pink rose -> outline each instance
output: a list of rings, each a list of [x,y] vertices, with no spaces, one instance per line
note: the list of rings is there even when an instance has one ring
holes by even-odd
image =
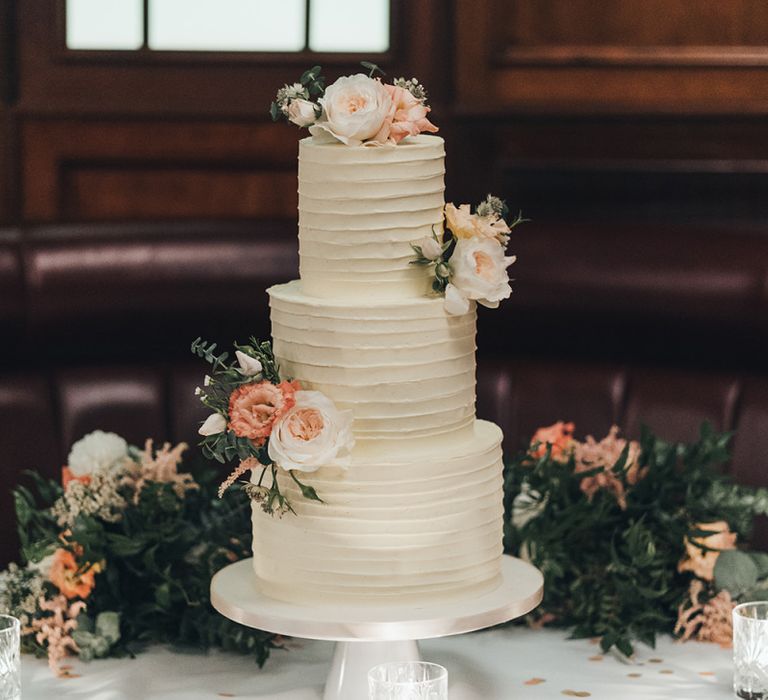
[[[409,91],[401,87],[388,84],[384,86],[389,93],[395,107],[394,116],[391,125],[389,138],[397,144],[405,137],[416,135],[422,132],[437,132],[438,128],[427,119],[430,108],[426,106]]]
[[[263,445],[271,433],[275,422],[295,404],[295,391],[300,388],[296,382],[282,382],[277,385],[265,381],[254,384],[245,384],[232,392],[229,402],[229,427],[237,436],[250,439],[258,446]]]

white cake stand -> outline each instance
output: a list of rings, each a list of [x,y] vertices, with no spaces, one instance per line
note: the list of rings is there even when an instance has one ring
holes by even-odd
[[[516,558],[504,556],[502,562],[502,582],[496,590],[461,602],[395,606],[334,604],[310,606],[291,604],[267,597],[258,591],[251,558],[226,567],[214,576],[211,583],[211,601],[214,608],[228,618],[243,625],[282,635],[336,642],[332,665],[325,687],[324,700],[364,700],[367,696],[367,673],[371,667],[383,662],[420,660],[417,640],[459,634],[482,629],[517,618],[533,610],[541,601],[543,593],[543,576],[535,567]]]

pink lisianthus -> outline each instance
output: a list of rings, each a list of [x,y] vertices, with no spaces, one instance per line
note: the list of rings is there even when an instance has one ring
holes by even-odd
[[[395,109],[390,128],[389,139],[395,143],[399,143],[404,137],[417,135],[423,132],[435,133],[439,129],[426,118],[430,108],[425,105],[409,91],[401,87],[388,84],[384,86],[392,99]]]
[[[250,439],[257,446],[263,445],[271,433],[274,423],[295,404],[294,394],[300,387],[297,382],[282,382],[276,385],[266,381],[253,384],[245,384],[232,392],[229,402],[229,428],[239,437]]]

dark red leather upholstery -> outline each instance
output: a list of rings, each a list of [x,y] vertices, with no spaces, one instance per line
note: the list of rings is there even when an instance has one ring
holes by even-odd
[[[479,311],[478,414],[502,425],[508,452],[525,443],[536,427],[562,419],[576,421],[578,434],[603,435],[614,421],[636,437],[642,420],[668,439],[692,439],[704,418],[723,430],[737,430],[731,468],[741,482],[768,485],[768,366],[768,238],[751,231],[645,230],[613,236],[581,230],[533,228],[512,240],[521,260],[515,268],[515,295],[497,311]],[[116,431],[135,443],[147,437],[196,443],[196,427],[206,414],[193,392],[206,370],[189,356],[189,342],[199,334],[227,345],[234,339],[269,334],[266,286],[298,276],[295,228],[284,224],[202,222],[182,225],[71,226],[0,232],[0,539],[0,565],[16,554],[10,491],[23,469],[34,468],[56,476],[72,442],[95,428]]]

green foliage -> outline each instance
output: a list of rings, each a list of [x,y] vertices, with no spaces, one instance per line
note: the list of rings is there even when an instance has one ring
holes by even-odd
[[[215,646],[252,655],[261,666],[276,646],[274,635],[241,626],[219,615],[210,605],[209,588],[213,574],[234,561],[250,556],[250,502],[231,492],[220,500],[216,494],[217,475],[208,468],[200,468],[194,475],[201,489],[187,491],[184,498],[180,498],[169,483],[148,482],[141,491],[137,502],[127,507],[120,522],[110,523],[95,517],[80,515],[76,520],[69,539],[82,547],[81,561],[102,563],[95,587],[87,601],[87,609],[79,618],[78,634],[85,658],[132,653],[145,643],[156,642],[189,645],[204,648]],[[22,486],[14,492],[20,531],[35,525],[34,534],[27,534],[25,552],[36,549],[35,543],[56,543],[61,528],[46,514],[61,487],[37,477],[37,497]]]
[[[656,633],[671,632],[692,575],[678,573],[677,564],[685,555],[685,539],[713,533],[696,530],[695,523],[724,520],[742,537],[748,536],[754,515],[766,512],[768,491],[732,485],[719,468],[728,458],[728,434],[716,434],[708,424],[703,424],[698,441],[687,445],[665,443],[644,428],[641,440],[640,467],[648,470],[634,486],[627,481],[627,447],[612,468],[626,491],[626,509],[609,490],[599,490],[590,501],[579,488],[582,479],[598,471],[574,473],[575,464],[573,456],[565,463],[552,459],[550,449],[539,459],[527,451],[518,455],[505,470],[505,546],[508,553],[526,553],[545,576],[545,595],[541,610],[554,615],[556,624],[571,628],[575,637],[600,637],[604,651],[614,646],[629,655],[634,639],[653,645]],[[758,577],[768,573],[768,557],[725,551],[718,560],[717,578],[719,586],[742,591],[758,585]],[[534,500],[535,516],[516,528],[512,521],[513,502],[522,491]]]
[[[362,67],[369,71],[368,77],[374,78],[377,72],[383,77],[387,74],[377,65],[371,62],[367,61],[361,61],[360,64]]]

